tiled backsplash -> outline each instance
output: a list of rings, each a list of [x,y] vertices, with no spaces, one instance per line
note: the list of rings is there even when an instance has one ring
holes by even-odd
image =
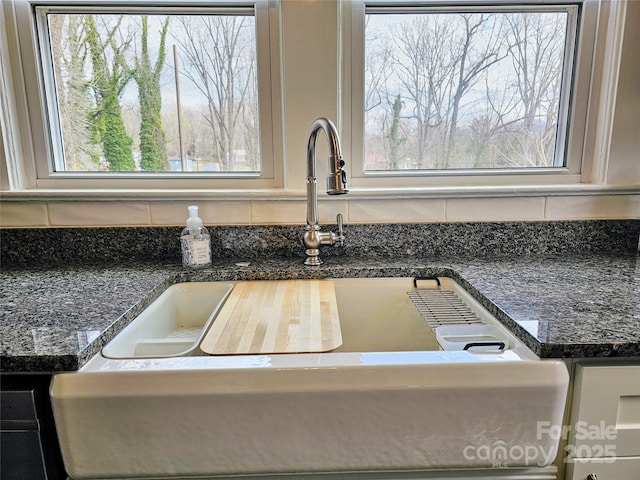
[[[326,258],[335,256],[356,257],[384,257],[479,256],[546,255],[580,253],[637,253],[640,230],[640,220],[594,220],[586,221],[498,222],[395,224],[345,224],[346,243],[344,247],[323,247],[321,256]],[[91,228],[0,229],[0,259],[3,267],[15,265],[51,265],[93,263],[166,262],[179,264],[181,260],[179,238],[182,227],[107,227]],[[213,258],[217,260],[231,259],[248,260],[282,257],[305,257],[302,242],[304,226],[210,226]]]
[[[348,224],[393,223],[558,221],[620,219],[637,219],[640,211],[640,194],[567,195],[553,195],[473,197],[407,198],[365,198],[353,194],[337,197],[329,197],[323,194],[319,199],[319,216],[322,224],[333,222],[337,213],[341,213]],[[126,200],[118,201],[95,201],[83,200],[36,202],[0,201],[0,228],[57,227],[109,227],[182,225],[187,217],[187,205],[196,204],[200,207],[200,215],[206,225],[281,225],[304,224],[306,216],[306,198],[272,198],[268,197],[238,200],[227,198],[163,201]]]

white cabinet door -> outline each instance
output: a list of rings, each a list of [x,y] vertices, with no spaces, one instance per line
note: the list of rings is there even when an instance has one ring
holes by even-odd
[[[620,458],[601,460],[579,460],[574,463],[568,465],[566,476],[566,480],[636,480],[640,479],[640,457],[625,457]],[[612,463],[606,463],[607,461]]]
[[[569,439],[569,455],[578,458],[617,457],[627,457],[640,456],[640,365],[596,366],[585,364],[577,366]],[[632,480],[640,480],[639,474]]]

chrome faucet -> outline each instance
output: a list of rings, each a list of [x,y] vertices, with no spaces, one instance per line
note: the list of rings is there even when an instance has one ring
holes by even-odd
[[[329,162],[329,172],[327,178],[327,194],[332,195],[344,194],[348,193],[346,186],[347,182],[346,173],[343,169],[345,163],[341,154],[339,135],[333,122],[325,118],[318,118],[312,125],[308,136],[307,153],[307,214],[305,231],[303,240],[306,256],[305,265],[317,266],[323,263],[318,254],[320,245],[335,245],[342,246],[344,242],[342,215],[337,214],[338,233],[330,232],[324,232],[320,231],[318,209],[315,148],[318,132],[322,129],[326,134],[329,144],[330,151]]]

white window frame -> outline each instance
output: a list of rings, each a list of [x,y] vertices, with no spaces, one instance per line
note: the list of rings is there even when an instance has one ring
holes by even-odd
[[[326,39],[319,35],[305,38],[305,52],[300,52],[295,38],[281,21],[296,21],[295,16],[304,14],[305,9],[296,5],[294,16],[284,0],[255,0],[263,8],[268,9],[270,65],[269,69],[274,168],[273,179],[210,179],[205,177],[168,179],[86,178],[37,178],[36,161],[47,154],[35,67],[26,73],[22,64],[32,62],[36,55],[33,45],[18,44],[26,13],[27,29],[32,30],[28,5],[36,0],[0,0],[0,34],[0,122],[3,147],[0,151],[0,186],[3,198],[28,201],[53,200],[154,200],[204,198],[249,201],[257,199],[304,199],[304,137],[312,120],[319,116],[329,116],[338,124],[349,175],[349,202],[356,199],[423,198],[517,195],[530,196],[606,192],[617,188],[606,180],[625,21],[626,0],[583,0],[590,13],[581,27],[592,32],[591,59],[584,55],[585,45],[578,54],[585,78],[580,81],[580,95],[586,100],[575,107],[577,113],[585,116],[583,140],[576,151],[581,160],[580,173],[487,175],[441,174],[425,177],[358,177],[354,162],[358,161],[358,152],[351,140],[353,133],[358,133],[354,120],[352,97],[357,89],[352,78],[353,11],[361,0],[325,0],[328,5],[310,2],[311,11],[323,11],[323,21],[335,22],[326,27],[337,43],[336,68],[322,85],[322,90],[311,95],[301,84],[308,72],[296,70],[295,57],[302,55],[321,58],[321,64],[329,69],[333,47],[327,50]],[[122,5],[141,4],[147,1],[156,5],[170,4],[170,0],[111,0]],[[213,0],[172,0],[174,4],[196,6],[209,5]],[[87,0],[43,0],[36,3],[63,4],[75,3],[87,5]],[[217,5],[233,5],[235,0],[215,1]],[[467,4],[484,4],[486,0],[467,0]],[[285,51],[289,59],[288,65],[283,64]],[[403,0],[403,4],[417,3],[412,0]],[[284,98],[293,106],[286,109]],[[526,4],[537,0],[520,0]]]
[[[342,96],[343,126],[350,154],[350,187],[372,188],[473,187],[502,187],[508,185],[567,185],[583,183],[597,183],[600,179],[594,174],[607,160],[606,156],[596,154],[596,143],[589,136],[598,120],[598,108],[594,108],[600,97],[600,75],[607,61],[603,47],[607,35],[623,33],[610,32],[613,22],[604,21],[610,9],[602,7],[609,0],[556,0],[551,2],[532,0],[494,0],[490,1],[458,0],[404,0],[393,6],[394,0],[355,0],[346,3],[343,12],[343,74],[345,89]],[[569,115],[559,120],[569,123],[566,132],[566,167],[526,169],[485,170],[479,169],[412,172],[365,172],[363,167],[364,151],[364,33],[366,7],[391,9],[396,8],[407,10],[429,7],[451,11],[457,8],[466,11],[487,8],[487,4],[500,8],[507,8],[519,5],[526,7],[580,5],[580,14],[574,60],[574,74],[571,97],[566,94],[562,97]],[[571,65],[565,64],[565,73]],[[568,38],[567,42],[573,42],[574,38]]]
[[[120,0],[94,0],[88,8],[86,2],[75,0],[14,0],[3,5],[11,62],[14,87],[24,85],[16,90],[17,108],[12,112],[3,112],[3,121],[16,122],[20,125],[20,139],[12,141],[21,143],[21,155],[11,159],[8,167],[18,173],[10,179],[11,190],[33,189],[88,190],[118,189],[123,190],[239,190],[276,188],[283,185],[283,119],[281,106],[280,43],[280,17],[278,3],[271,0],[227,0],[213,4],[202,0],[183,2],[172,0],[139,0],[135,2]],[[48,127],[52,112],[47,109],[45,92],[53,99],[53,77],[49,66],[39,64],[39,42],[48,41],[45,30],[39,29],[36,15],[59,11],[72,11],[76,8],[83,12],[120,11],[139,14],[144,12],[177,13],[191,12],[204,14],[236,11],[244,7],[255,8],[257,47],[259,104],[261,129],[261,174],[226,173],[220,174],[204,172],[192,173],[53,172],[56,130]]]

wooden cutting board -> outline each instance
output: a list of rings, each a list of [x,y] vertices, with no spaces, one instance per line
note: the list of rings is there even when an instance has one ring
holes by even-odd
[[[334,286],[332,280],[285,280],[281,281],[244,281],[236,284],[202,342],[200,347],[203,352],[214,355],[284,353],[323,352],[332,350],[342,345],[342,339]]]

